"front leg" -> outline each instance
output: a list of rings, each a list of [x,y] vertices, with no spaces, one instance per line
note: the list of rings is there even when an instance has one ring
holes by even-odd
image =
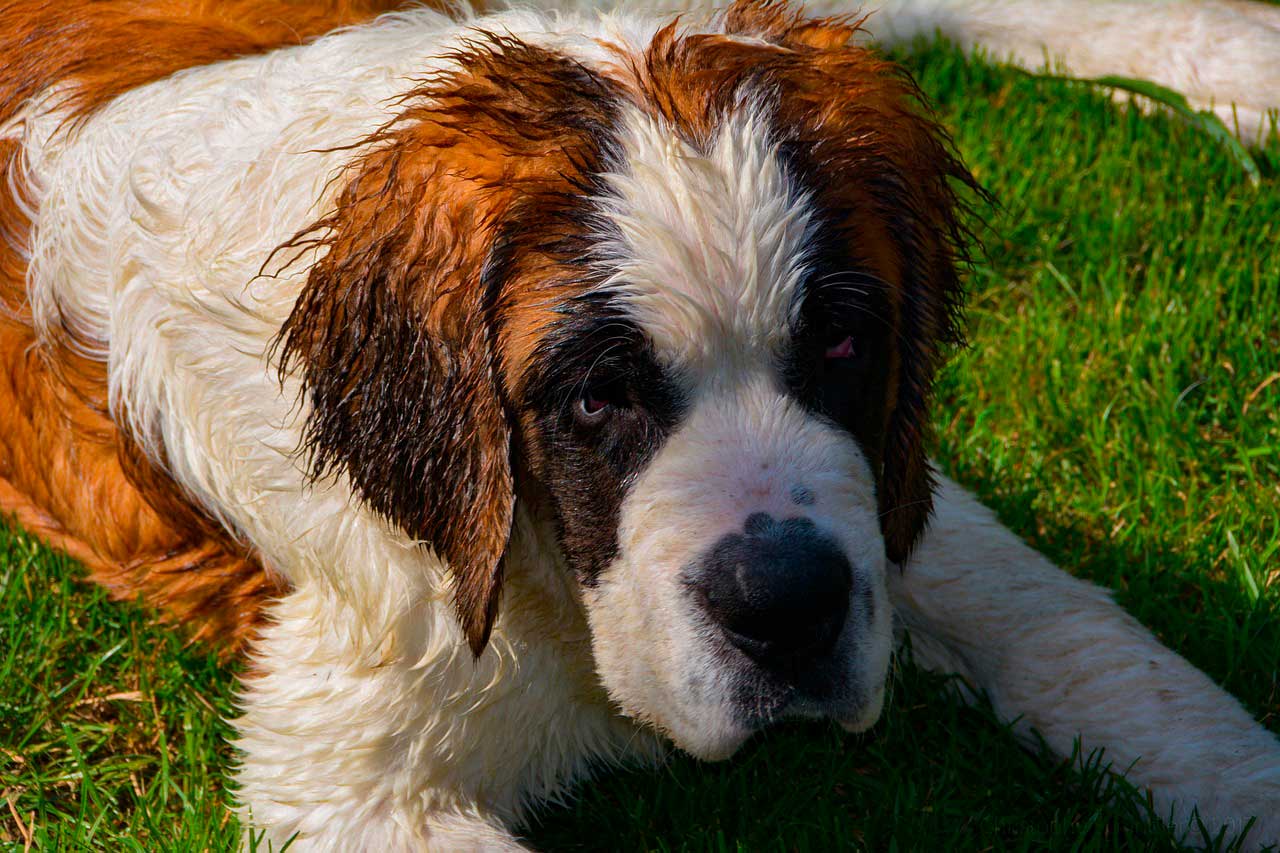
[[[271,622],[254,651],[255,670],[245,681],[237,745],[243,753],[236,778],[248,849],[256,837],[260,849],[281,849],[292,837],[291,851],[523,850],[502,823],[512,813],[521,757],[513,754],[505,765],[484,751],[478,731],[503,713],[502,689],[485,695],[478,688],[494,677],[492,662],[473,664],[444,608],[427,605],[375,620],[313,584],[301,586],[273,608]],[[459,654],[415,661],[406,653],[411,623],[442,646],[456,644]],[[465,706],[484,702],[471,716]]]
[[[1035,729],[1058,755],[1069,756],[1078,736],[1085,754],[1102,747],[1113,768],[1135,784],[1151,790],[1159,814],[1188,827],[1193,807],[1212,831],[1224,825],[1238,832],[1251,816],[1258,819],[1247,839],[1252,847],[1280,841],[1280,741],[1210,679],[1160,643],[1101,588],[1063,573],[997,521],[994,514],[952,481],[942,478],[934,521],[915,557],[903,572],[890,572],[890,595],[901,624],[910,631],[916,660],[930,670],[961,675],[972,687],[987,694],[997,713],[1024,732]]]
[[[563,794],[593,759],[615,761],[646,752],[656,755],[656,742],[616,716],[592,679],[589,661],[573,654],[573,645],[529,633],[547,625],[548,614],[537,612],[538,597],[516,581],[508,590],[512,613],[499,619],[489,646],[478,659],[472,657],[444,594],[403,597],[388,589],[382,597],[353,601],[319,583],[304,583],[275,605],[253,655],[253,673],[245,679],[237,744],[243,753],[236,777],[247,848],[257,835],[260,849],[279,849],[292,838],[291,851],[522,850],[514,832],[529,804]],[[376,615],[383,602],[418,602]]]

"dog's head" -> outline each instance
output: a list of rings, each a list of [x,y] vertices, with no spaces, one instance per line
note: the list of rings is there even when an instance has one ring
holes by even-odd
[[[957,259],[963,248],[953,182],[971,183],[935,124],[920,114],[916,90],[899,71],[849,42],[854,28],[842,22],[803,20],[781,6],[739,3],[708,33],[666,26],[641,48],[597,43],[578,58],[503,36],[480,35],[373,140],[355,166],[334,213],[310,232],[326,245],[283,332],[285,365],[298,365],[311,404],[307,437],[316,476],[344,472],[364,501],[440,553],[455,574],[457,611],[474,652],[484,648],[499,604],[502,568],[516,498],[549,503],[565,558],[580,583],[599,675],[622,711],[652,723],[698,756],[727,756],[754,728],[785,716],[832,716],[856,730],[878,717],[890,648],[890,618],[883,579],[886,563],[904,560],[927,519],[932,485],[926,456],[927,402],[941,347],[956,336]]]

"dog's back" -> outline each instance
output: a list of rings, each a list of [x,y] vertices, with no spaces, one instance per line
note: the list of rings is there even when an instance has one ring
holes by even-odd
[[[0,512],[13,514],[24,526],[85,562],[96,580],[124,599],[139,595],[193,626],[197,635],[227,641],[227,649],[235,651],[252,630],[263,599],[283,591],[280,582],[263,572],[255,554],[190,504],[160,467],[152,463],[109,416],[103,331],[74,327],[66,317],[45,317],[47,334],[38,339],[27,283],[33,191],[23,167],[23,123],[33,117],[32,98],[56,112],[55,124],[79,125],[119,95],[185,69],[295,45],[330,30],[363,21],[395,4],[376,0],[317,2],[89,2],[15,2],[5,4],[0,22],[0,222],[0,366]],[[78,236],[91,241],[98,236],[86,230]]]

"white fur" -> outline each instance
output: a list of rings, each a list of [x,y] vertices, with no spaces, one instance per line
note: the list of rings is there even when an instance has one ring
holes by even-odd
[[[273,248],[328,209],[334,190],[326,182],[353,153],[338,148],[363,137],[394,114],[393,97],[441,62],[465,26],[424,9],[271,54],[194,69],[119,97],[72,134],[37,100],[4,134],[19,138],[38,207],[29,252],[29,295],[44,333],[65,325],[108,363],[112,406],[183,487],[294,584],[254,652],[260,675],[247,682],[238,729],[244,759],[237,775],[246,820],[265,826],[274,845],[301,833],[292,850],[516,848],[511,834],[531,802],[557,796],[594,761],[657,757],[662,747],[647,729],[619,715],[598,682],[597,662],[625,700],[624,667],[610,663],[607,642],[592,655],[584,611],[536,507],[518,505],[501,616],[486,654],[473,663],[451,611],[442,563],[360,505],[343,479],[309,489],[295,454],[305,413],[292,379],[281,390],[266,353],[315,258],[304,257],[272,277],[255,277]],[[1077,733],[1125,760],[1142,755],[1131,776],[1183,810],[1195,802],[1213,823],[1262,814],[1265,831],[1253,840],[1280,838],[1276,817],[1280,746],[1221,691],[1158,644],[1102,594],[1056,571],[997,526],[959,490],[948,485],[940,498],[940,522],[906,576],[893,580],[896,603],[931,664],[962,672],[993,695],[1001,712],[1036,724],[1059,750]],[[693,237],[750,240],[745,262],[683,238],[678,270],[708,285],[732,270],[743,274],[750,324],[715,340],[750,340],[753,332],[781,328],[798,260],[784,250],[806,226],[802,204],[773,168],[766,146],[725,142],[710,159],[726,168],[715,176],[636,129],[632,187],[620,176],[629,256],[655,259],[653,239],[670,246],[672,224],[645,206],[667,176],[662,192],[684,193],[691,209],[734,194],[763,203],[738,220],[710,223]],[[654,498],[684,486],[680,465],[730,451],[699,442],[797,440],[796,447],[768,446],[748,454],[750,464],[780,454],[812,483],[849,473],[833,503],[850,514],[823,522],[847,535],[851,551],[876,542],[865,461],[810,422],[764,427],[777,412],[765,377],[728,374],[707,386],[697,415],[644,487]],[[554,45],[590,64],[603,55],[590,36],[643,42],[658,20],[627,13],[610,18],[515,11],[487,18],[484,27]],[[652,288],[635,292],[634,309],[655,334],[678,304]],[[1223,65],[1226,94],[1249,73],[1266,83],[1253,103],[1274,106],[1279,90],[1256,64]],[[639,527],[648,507],[627,507],[629,548],[652,549]],[[697,313],[735,319],[745,306],[720,306],[704,286]],[[1112,636],[1105,658],[1087,659],[1082,631]],[[1052,619],[1039,605],[1068,594],[1078,616]],[[1061,27],[1046,37],[1083,60],[1086,50]],[[737,422],[715,424],[716,400],[733,394]],[[857,553],[872,577],[884,570],[876,553]],[[660,655],[648,664],[659,680],[672,672]],[[782,487],[763,478],[762,507]],[[707,754],[728,751],[734,732],[717,748],[709,734]],[[1260,28],[1249,49],[1275,43]],[[1033,31],[1043,21],[1025,15],[1021,28]],[[1109,41],[1120,56],[1144,53]],[[708,509],[720,519],[744,507]],[[727,184],[733,166],[752,171]],[[677,736],[680,722],[654,721]],[[1217,774],[1226,759],[1238,772]]]
[[[604,287],[614,291],[668,362],[699,374],[723,369],[726,362],[760,362],[782,352],[799,303],[795,296],[808,262],[804,250],[810,231],[811,214],[806,200],[785,175],[765,120],[748,102],[718,130],[707,154],[701,154],[658,121],[631,109],[622,136],[624,167],[606,178],[614,195],[600,200],[620,237],[602,240],[600,250],[613,274]]]

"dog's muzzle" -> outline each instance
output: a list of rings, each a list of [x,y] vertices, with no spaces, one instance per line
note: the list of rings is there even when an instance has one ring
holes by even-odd
[[[776,519],[762,512],[748,516],[742,532],[724,535],[686,579],[699,606],[728,642],[773,678],[813,698],[824,698],[831,686],[824,683],[825,664],[845,627],[855,576],[847,557],[832,539],[822,534],[811,520],[803,518]]]

